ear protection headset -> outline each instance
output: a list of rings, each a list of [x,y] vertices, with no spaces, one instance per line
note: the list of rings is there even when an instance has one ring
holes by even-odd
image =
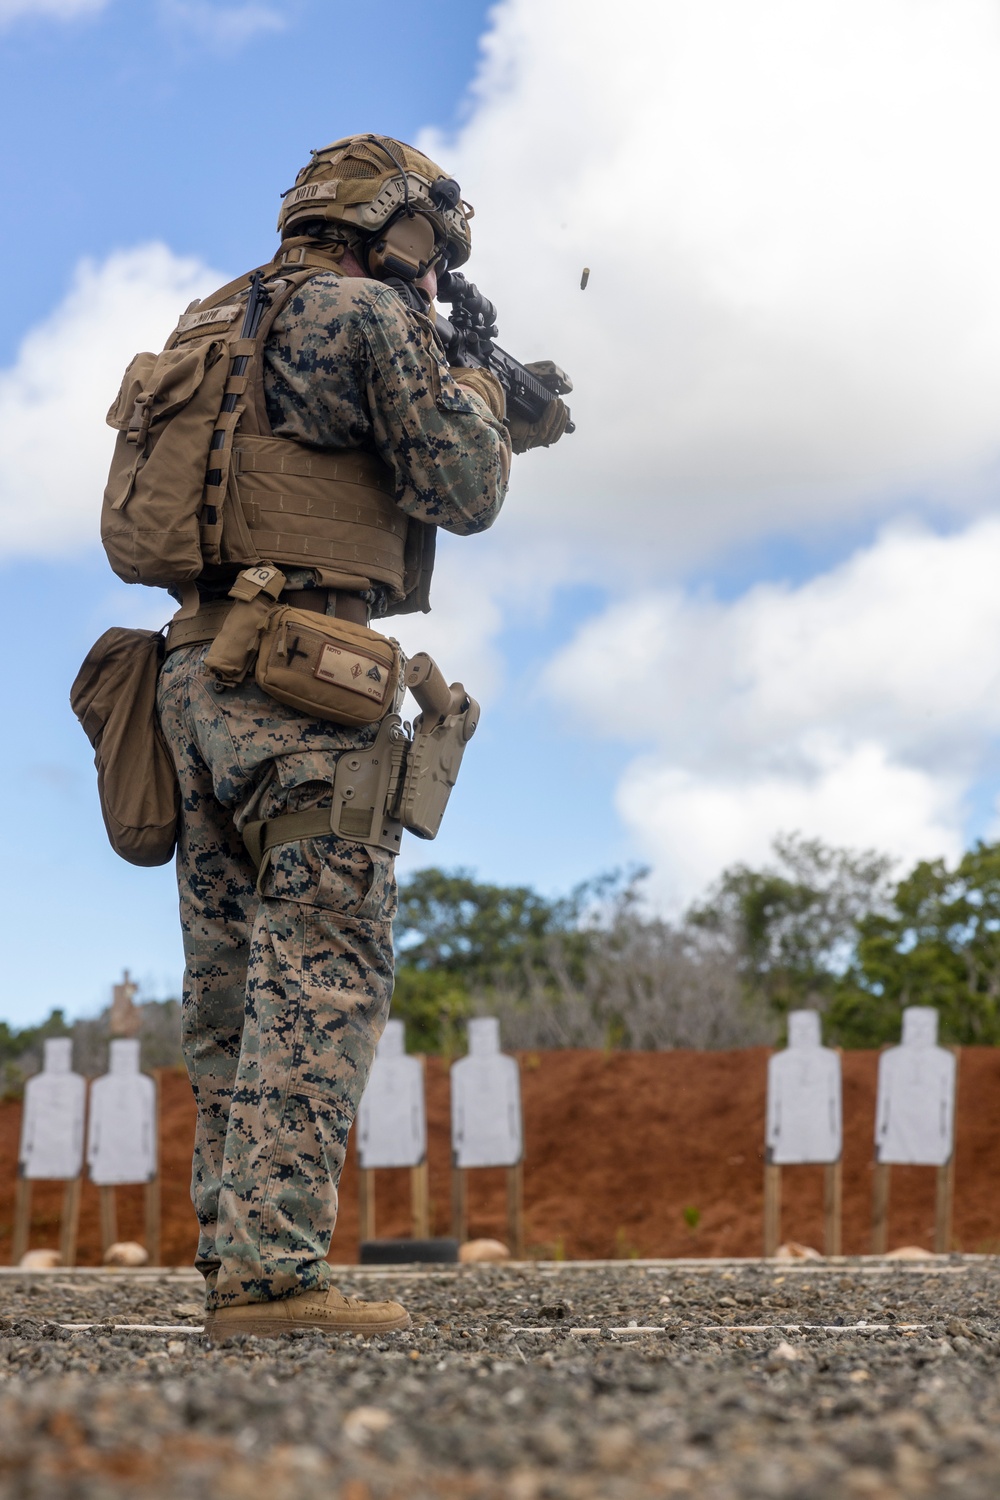
[[[389,145],[380,141],[377,146],[398,168],[404,192],[404,204],[364,246],[368,272],[375,279],[395,277],[408,282],[419,281],[431,267],[447,258],[447,242],[440,235],[433,219],[411,204],[408,178],[405,166]],[[432,201],[439,211],[456,207],[461,200],[459,184],[452,179],[442,176],[435,181],[430,190]]]

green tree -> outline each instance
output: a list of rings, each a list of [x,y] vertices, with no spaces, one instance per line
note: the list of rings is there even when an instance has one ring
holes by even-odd
[[[922,862],[898,884],[890,911],[870,913],[859,920],[856,958],[839,983],[829,1014],[831,1034],[845,1046],[874,1046],[899,1039],[902,1009],[913,1004],[934,1006],[939,1012],[941,1041],[962,1044],[1000,1044],[1000,845],[979,841],[951,871],[943,860]]]
[[[557,983],[547,972],[547,955],[553,939],[559,938],[561,962],[580,981],[590,941],[586,918],[622,883],[617,873],[579,885],[568,897],[549,899],[526,886],[502,886],[477,881],[468,870],[445,871],[430,867],[416,872],[401,884],[395,927],[397,958],[393,1013],[406,1023],[409,1046],[418,1050],[453,1052],[461,1043],[463,1022],[494,988],[517,992]]]
[[[840,977],[853,957],[860,921],[873,912],[889,908],[891,859],[874,851],[839,849],[794,833],[777,837],[773,844],[775,863],[758,871],[740,863],[724,871],[704,902],[693,907],[688,918],[693,924],[728,939],[735,946],[748,995],[765,1001],[779,1016],[804,1005],[825,1007],[837,991]]]
[[[72,1029],[62,1009],[54,1009],[43,1022],[20,1029],[11,1028],[7,1022],[0,1022],[0,1097],[9,1094],[20,1094],[27,1074],[39,1068],[45,1039],[71,1035]]]

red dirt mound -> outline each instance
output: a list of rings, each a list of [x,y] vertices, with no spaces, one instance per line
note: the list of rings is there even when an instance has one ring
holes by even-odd
[[[646,1256],[744,1256],[760,1254],[762,1230],[762,1149],[767,1049],[730,1052],[608,1053],[573,1050],[520,1055],[525,1119],[525,1219],[529,1253],[570,1258]],[[954,1245],[967,1251],[1000,1250],[1000,1201],[994,1187],[1000,1162],[1000,1049],[964,1048],[960,1059]],[[868,1250],[877,1052],[845,1053],[844,1251],[856,1254]],[[194,1110],[184,1075],[166,1070],[160,1076],[164,1262],[190,1264],[197,1233],[188,1196]],[[447,1065],[432,1057],[427,1064],[432,1233],[448,1234],[450,1209]],[[896,1168],[893,1172],[890,1245],[933,1243],[934,1172],[930,1169]],[[822,1248],[822,1171],[817,1168],[785,1169],[783,1236]],[[20,1104],[0,1102],[0,1259],[10,1257]],[[484,1171],[472,1174],[469,1190],[470,1234],[505,1237],[504,1173]],[[389,1171],[377,1174],[377,1232],[384,1237],[409,1233],[409,1174]],[[330,1259],[348,1263],[356,1258],[358,1226],[356,1161],[350,1150],[342,1184],[340,1220]],[[60,1188],[35,1184],[31,1248],[57,1244]],[[96,1265],[100,1260],[97,1192],[89,1183],[83,1189],[79,1263]],[[119,1189],[119,1237],[142,1238],[142,1189]]]

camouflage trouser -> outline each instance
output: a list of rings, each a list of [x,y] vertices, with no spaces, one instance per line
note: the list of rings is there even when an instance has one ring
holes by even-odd
[[[392,921],[396,899],[392,856],[331,835],[276,847],[258,898],[254,872],[238,831],[247,821],[329,804],[336,758],[349,748],[370,743],[376,730],[350,730],[307,718],[263,694],[253,680],[221,691],[203,666],[205,646],[171,652],[160,675],[160,720],[177,768],[183,801],[177,867],[186,964],[183,1011],[184,1055],[198,1106],[192,1192],[200,1229],[197,1263],[206,1278],[208,1307],[272,1299],[326,1284],[332,1273],[326,1260],[337,1212],[337,1189],[349,1133],[387,1014],[392,991]]]

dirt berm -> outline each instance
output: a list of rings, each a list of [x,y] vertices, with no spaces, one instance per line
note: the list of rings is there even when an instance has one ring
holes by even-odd
[[[726,1052],[607,1053],[573,1050],[520,1054],[526,1141],[525,1177],[526,1235],[529,1254],[550,1259],[758,1255],[762,1247],[762,1150],[767,1049]],[[1000,1250],[1000,1049],[968,1048],[960,1056],[954,1247],[971,1252]],[[873,1133],[877,1052],[844,1054],[844,1252],[861,1253],[869,1249]],[[160,1073],[164,1263],[191,1264],[197,1234],[188,1195],[194,1112],[187,1080],[179,1071]],[[935,1173],[931,1169],[895,1168],[892,1186],[890,1245],[932,1245]],[[430,1057],[427,1076],[433,1233],[449,1232],[448,1066]],[[784,1237],[822,1247],[822,1170],[796,1167],[784,1171]],[[0,1102],[0,1261],[9,1260],[21,1105],[11,1100]],[[504,1173],[487,1171],[471,1174],[470,1234],[504,1237]],[[377,1175],[377,1232],[382,1237],[409,1233],[407,1172],[386,1172]],[[352,1151],[342,1181],[340,1218],[330,1259],[351,1263],[357,1256],[357,1174]],[[34,1190],[32,1248],[57,1244],[60,1188],[38,1183]],[[85,1266],[100,1261],[97,1192],[89,1183],[84,1188],[78,1261]],[[119,1237],[142,1238],[142,1190],[119,1189]]]

